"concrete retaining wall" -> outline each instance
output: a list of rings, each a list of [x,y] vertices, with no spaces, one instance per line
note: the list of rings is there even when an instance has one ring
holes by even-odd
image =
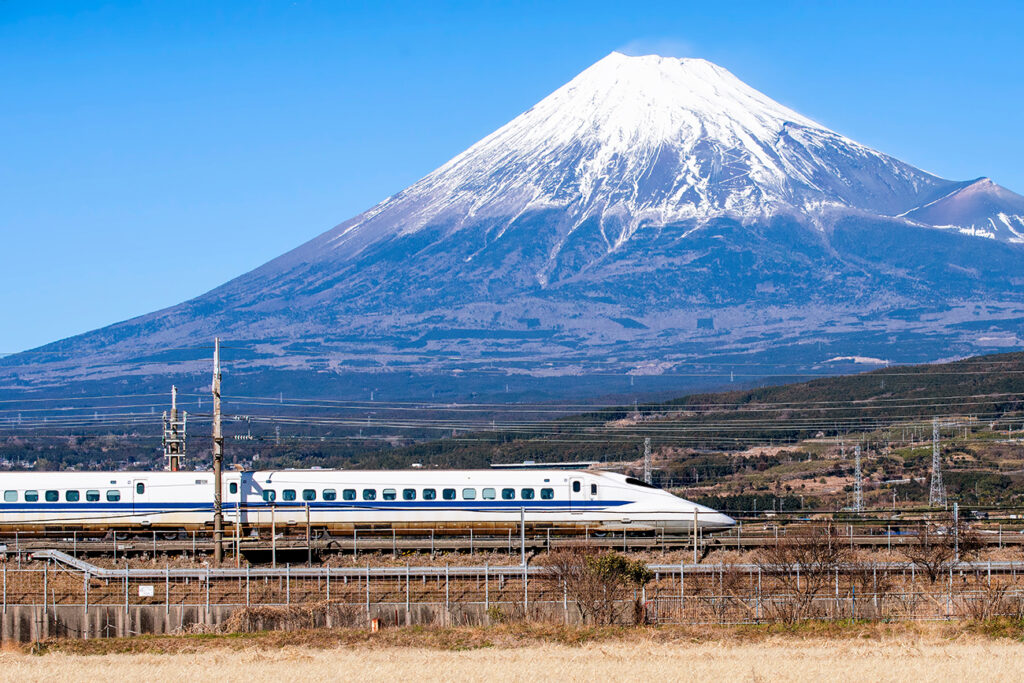
[[[45,609],[40,605],[9,606],[0,619],[0,640],[28,642],[50,638],[103,638],[150,634],[182,633],[198,626],[212,629],[226,622],[236,610],[246,609],[241,606],[211,605],[208,611],[204,606],[183,606],[141,605],[128,607],[109,605],[90,606],[87,611],[81,606],[51,606]],[[370,618],[378,619],[381,627],[416,625],[484,625],[501,616],[518,617],[522,607],[503,605],[488,612],[483,605],[452,605],[448,612],[443,605],[427,604],[413,604],[407,612],[404,605],[370,605]],[[248,622],[252,630],[268,630],[309,627],[325,628],[368,625],[364,606],[337,605],[327,609],[294,605],[290,607],[255,608],[249,612]],[[559,604],[531,605],[531,618],[558,621],[566,618]],[[288,620],[289,610],[302,613],[303,620]]]

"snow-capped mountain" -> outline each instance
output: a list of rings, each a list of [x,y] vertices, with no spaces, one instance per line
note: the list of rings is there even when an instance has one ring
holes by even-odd
[[[567,234],[592,217],[611,224],[602,231],[610,250],[622,245],[642,223],[661,224],[727,215],[754,221],[782,211],[811,218],[833,209],[857,209],[884,215],[905,214],[942,198],[962,185],[938,178],[831,131],[749,87],[726,70],[702,59],[678,59],[655,56],[631,57],[613,52],[526,112],[407,189],[309,244],[303,255],[326,248],[350,255],[384,236],[409,234],[443,222],[453,232],[486,218],[512,221],[527,212],[554,208],[564,213]],[[499,223],[488,237],[498,240],[503,232]]]
[[[983,179],[967,182],[944,180],[851,140],[781,105],[708,61],[612,53],[507,124],[405,190],[292,251],[190,302],[52,345],[41,363],[26,355],[0,360],[0,385],[191,371],[197,363],[171,350],[218,335],[252,346],[238,370],[268,378],[268,371],[348,378],[400,371],[407,390],[413,377],[479,372],[478,389],[507,384],[508,377],[673,375],[710,360],[748,363],[773,357],[776,366],[803,368],[845,357],[919,361],[1023,344],[1024,198]]]

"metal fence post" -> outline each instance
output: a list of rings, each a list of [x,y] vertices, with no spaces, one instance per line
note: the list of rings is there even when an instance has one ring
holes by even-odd
[[[528,575],[527,566],[524,562],[523,567],[523,578],[524,600],[524,618],[526,618],[528,613],[528,605],[529,601],[528,590]]]
[[[90,575],[88,571],[83,574],[84,611],[87,619],[88,614],[89,604],[89,589]],[[5,595],[5,608],[6,606],[6,593]]]
[[[489,605],[489,561],[485,563],[485,611],[489,611],[490,606]]]
[[[326,568],[326,599],[329,603],[331,599],[331,568],[329,564]]]
[[[681,561],[679,566],[680,576],[679,584],[680,590],[680,624],[685,623],[685,595],[684,572],[684,565]]]
[[[951,599],[953,576],[953,568],[952,563],[949,566],[949,576],[947,592],[947,602],[946,617],[948,620],[951,616]]]
[[[761,568],[762,567],[758,566],[758,579],[757,583],[756,606],[756,614],[758,619],[760,620],[762,612],[762,604],[761,606],[762,595],[761,591],[762,585],[762,573]]]
[[[839,592],[839,570],[837,566],[835,569],[835,616],[838,617],[840,611]]]
[[[210,569],[208,566],[206,570],[205,583],[205,610],[208,615],[210,608]]]
[[[165,615],[169,613],[169,566],[165,564]]]
[[[290,605],[290,563],[286,563],[286,579],[285,583],[286,591],[286,605]]]
[[[124,570],[124,605],[126,615],[129,611],[129,588],[128,569],[127,565]]]
[[[366,609],[367,621],[369,624],[370,616],[370,567],[368,562],[366,568],[366,576],[365,574],[366,581],[365,604]]]
[[[564,624],[568,625],[569,620],[567,588],[567,579],[563,578],[563,608]]]
[[[410,610],[410,567],[407,561],[406,574],[406,602],[405,606],[406,622],[407,626],[411,623]]]
[[[246,607],[250,607],[250,567],[248,564],[246,567]]]
[[[445,625],[450,624],[450,601],[449,578],[449,565],[447,562],[445,568]]]

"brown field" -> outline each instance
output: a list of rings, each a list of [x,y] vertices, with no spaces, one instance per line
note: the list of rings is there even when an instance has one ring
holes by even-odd
[[[371,635],[362,630],[316,631],[238,636],[187,636],[96,641],[57,641],[25,649],[0,652],[4,680],[82,681],[83,677],[101,680],[138,681],[185,680],[255,681],[420,680],[635,680],[640,679],[697,680],[718,677],[744,681],[863,680],[881,681],[1020,680],[1024,659],[1020,622],[992,625],[815,625],[785,629],[551,629],[526,627],[479,629],[394,629]]]

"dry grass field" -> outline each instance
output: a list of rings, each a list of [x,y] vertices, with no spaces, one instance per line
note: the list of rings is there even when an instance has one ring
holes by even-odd
[[[401,629],[372,636],[363,632],[309,632],[297,634],[254,634],[243,637],[172,637],[83,642],[56,642],[25,650],[6,650],[0,653],[0,671],[4,680],[80,681],[84,679],[125,681],[204,680],[237,681],[439,680],[443,681],[596,680],[708,680],[714,677],[743,681],[868,680],[873,681],[1020,680],[1024,664],[1024,650],[1017,625],[1010,629],[974,629],[948,625],[884,627],[855,625],[851,628],[828,627],[784,631],[759,629],[715,630],[706,634],[696,630],[617,629],[602,631],[488,629],[464,630]]]

